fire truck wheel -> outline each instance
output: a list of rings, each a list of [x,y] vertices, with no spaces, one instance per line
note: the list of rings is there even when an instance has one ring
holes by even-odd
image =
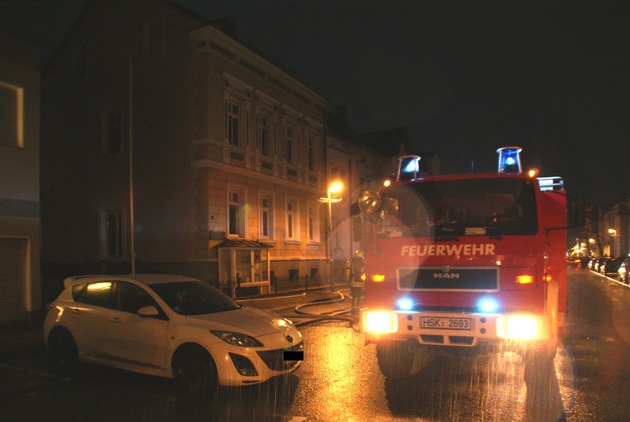
[[[409,374],[414,362],[414,350],[405,343],[395,342],[391,343],[377,343],[376,347],[377,357],[382,374],[389,378],[396,378],[405,376]]]

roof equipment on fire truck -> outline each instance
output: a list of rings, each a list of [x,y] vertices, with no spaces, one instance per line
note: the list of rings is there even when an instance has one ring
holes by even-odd
[[[499,154],[498,163],[498,173],[514,173],[518,174],[522,173],[522,169],[521,165],[520,154],[523,148],[516,146],[510,146],[497,149],[497,153]]]

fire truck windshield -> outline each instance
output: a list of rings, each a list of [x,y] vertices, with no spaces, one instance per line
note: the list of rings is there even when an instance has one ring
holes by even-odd
[[[421,237],[442,238],[469,236],[532,235],[537,233],[537,223],[535,191],[533,182],[528,178],[485,178],[416,182],[391,187],[382,191],[382,205],[379,214],[377,230],[378,236],[382,238],[399,237]]]

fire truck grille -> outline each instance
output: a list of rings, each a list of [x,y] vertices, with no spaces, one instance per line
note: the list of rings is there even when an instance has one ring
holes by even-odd
[[[470,268],[452,267],[446,266],[444,267],[400,267],[397,272],[398,284],[399,290],[435,290],[458,291],[494,291],[498,290],[498,271],[496,267]]]

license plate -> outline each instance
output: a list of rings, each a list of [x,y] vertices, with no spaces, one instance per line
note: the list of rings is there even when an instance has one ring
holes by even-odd
[[[457,318],[435,317],[421,317],[421,328],[428,329],[453,330],[468,331],[472,331],[472,319],[468,318]]]

